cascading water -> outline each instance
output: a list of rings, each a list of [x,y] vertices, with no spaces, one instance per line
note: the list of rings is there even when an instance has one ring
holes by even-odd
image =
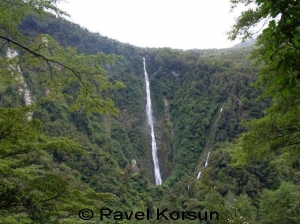
[[[210,151],[209,151],[205,162],[205,166],[203,167],[207,167],[210,154]]]
[[[202,170],[208,166],[208,163],[210,155],[212,148],[212,146],[214,142],[214,137],[216,132],[217,126],[218,123],[221,116],[221,114],[223,110],[223,103],[220,107],[219,113],[216,113],[212,121],[212,124],[209,133],[206,143],[206,147],[204,148],[204,152],[208,152],[205,160],[205,164],[203,168],[199,167],[197,168],[198,172],[196,179],[199,180],[201,175],[201,170]],[[203,164],[202,162],[201,160],[201,164]]]
[[[204,168],[208,166],[209,157],[210,155],[210,151],[209,151],[207,156],[205,162]],[[196,180],[200,179],[201,173],[201,171],[199,171],[199,172],[196,179],[198,179]]]
[[[197,180],[200,179],[201,173],[201,172],[200,170],[197,176]]]
[[[159,167],[159,163],[157,155],[157,149],[155,137],[154,133],[153,120],[152,107],[151,103],[150,88],[148,76],[146,69],[146,65],[145,58],[143,58],[144,72],[145,76],[146,88],[146,95],[147,99],[146,110],[148,121],[149,124],[151,129],[152,149],[152,156],[154,165],[154,169],[155,181],[156,185],[161,185],[162,183],[162,181]]]

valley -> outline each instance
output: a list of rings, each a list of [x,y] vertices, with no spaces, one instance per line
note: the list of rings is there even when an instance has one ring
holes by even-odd
[[[253,45],[225,49],[185,50],[166,48],[142,48],[120,42],[87,30],[60,17],[47,12],[42,16],[35,12],[25,13],[27,9],[24,5],[24,16],[20,15],[20,21],[12,30],[16,32],[15,39],[24,45],[16,45],[1,38],[0,131],[0,223],[101,223],[100,216],[108,223],[192,223],[196,220],[201,223],[299,223],[299,138],[298,99],[299,86],[296,78],[287,80],[276,77],[275,85],[288,85],[290,89],[282,92],[286,99],[282,100],[280,93],[273,94],[274,87],[267,88],[257,85],[273,77],[270,69],[270,76],[262,74],[265,65],[255,63],[252,52],[258,49]],[[214,214],[211,219],[200,219],[201,214]],[[8,34],[0,28],[0,36]],[[4,19],[0,19],[3,24],[9,23]],[[159,210],[161,215],[152,217]],[[166,211],[167,220],[161,211]],[[14,11],[15,5],[8,5]],[[1,7],[9,7],[5,2]],[[34,54],[27,51],[27,46]]]

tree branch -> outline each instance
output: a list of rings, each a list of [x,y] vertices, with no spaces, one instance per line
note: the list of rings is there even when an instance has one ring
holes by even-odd
[[[5,43],[3,43],[0,49],[0,52],[4,47],[5,45],[9,43],[7,40]]]
[[[36,203],[42,203],[52,200],[62,197],[62,195],[61,197],[58,193],[57,195],[43,200],[42,199]]]
[[[36,52],[21,44],[9,38],[0,35],[0,39],[6,40],[9,43],[11,43],[21,48],[27,52],[31,54],[35,57],[37,57],[43,60],[47,63],[50,68],[51,66],[50,62],[51,63],[53,63],[59,65],[68,70],[72,72],[80,82],[83,86],[85,90],[85,91],[87,95],[88,89],[85,84],[80,75],[84,73],[77,71],[70,67],[65,65],[58,61],[51,59],[48,58],[43,55]],[[53,76],[52,69],[50,69],[50,73],[51,79]]]
[[[0,157],[2,159],[13,156],[22,154],[26,154],[34,150],[28,149],[27,150],[19,151],[12,153],[10,153]]]

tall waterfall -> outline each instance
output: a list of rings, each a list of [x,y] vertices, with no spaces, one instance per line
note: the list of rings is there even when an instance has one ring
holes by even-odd
[[[147,99],[146,110],[148,121],[149,124],[151,128],[152,150],[152,156],[154,165],[154,169],[155,181],[156,185],[161,185],[162,183],[162,181],[159,167],[159,163],[157,155],[157,147],[154,133],[153,120],[152,107],[151,102],[150,89],[148,75],[146,69],[146,65],[145,58],[143,58],[144,72],[145,76],[146,88],[146,95]]]

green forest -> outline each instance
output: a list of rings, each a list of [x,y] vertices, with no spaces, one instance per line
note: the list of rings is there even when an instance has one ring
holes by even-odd
[[[0,224],[33,223],[49,224],[102,223],[163,223],[280,224],[300,224],[300,6],[300,2],[295,0],[230,0],[231,6],[256,4],[256,7],[243,11],[227,34],[231,40],[256,38],[255,45],[241,44],[236,48],[183,50],[167,48],[142,48],[120,42],[90,31],[65,19],[67,13],[57,8],[57,0],[0,0]],[[146,112],[146,86],[144,74],[143,57],[145,61],[150,84],[158,160],[163,183],[155,186],[150,132]],[[258,37],[252,28],[264,23],[262,30]]]

